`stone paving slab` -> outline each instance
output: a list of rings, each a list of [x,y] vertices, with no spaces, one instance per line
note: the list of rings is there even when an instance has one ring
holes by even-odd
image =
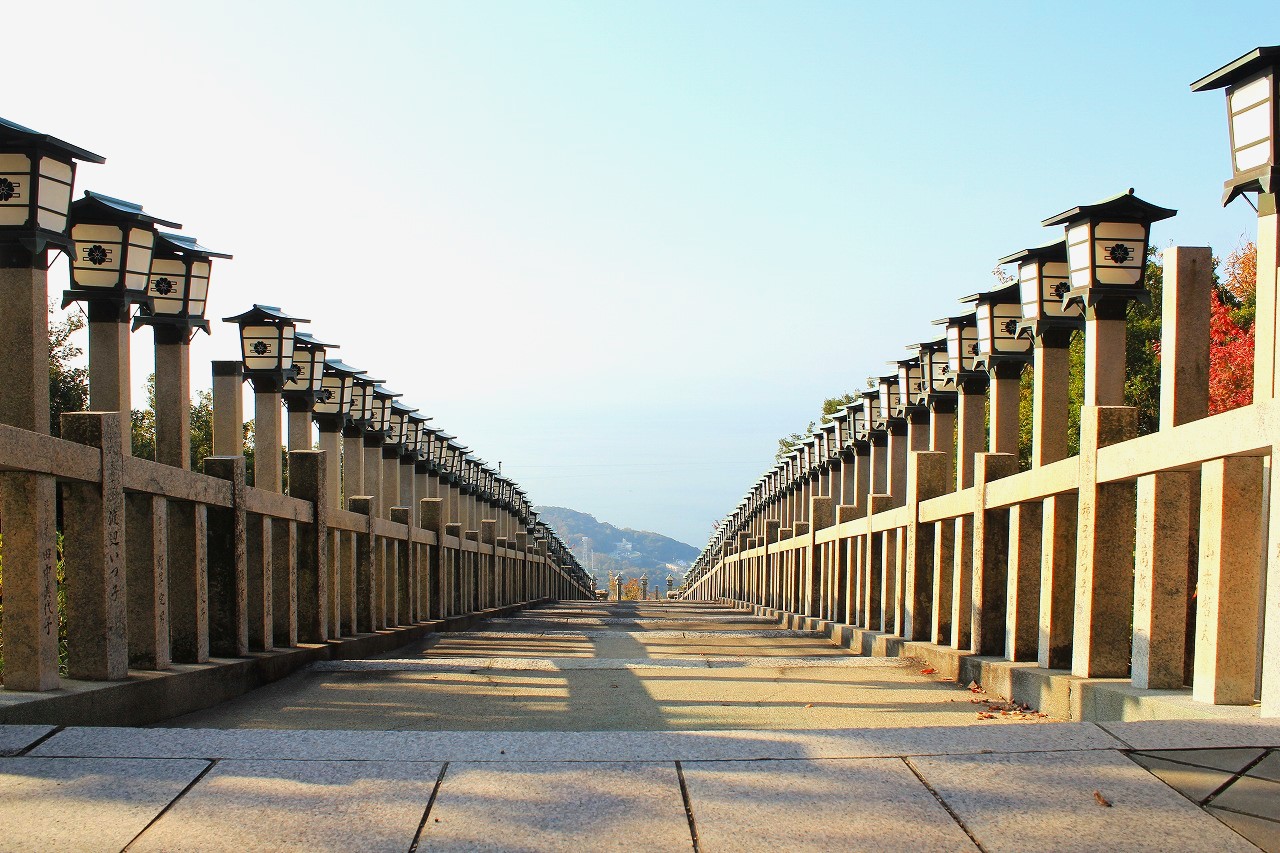
[[[1214,818],[1119,753],[1111,751],[920,757],[909,761],[987,851],[1055,851],[1116,850],[1166,853],[1170,850],[1212,853],[1255,853],[1254,847]],[[1111,806],[1099,803],[1095,791]]]
[[[210,765],[200,760],[139,760],[124,758],[78,758],[44,759],[16,757],[0,759],[0,846],[8,853],[63,851],[90,853],[97,851],[120,851],[202,772]]]
[[[273,760],[305,757],[314,760],[491,761],[682,761],[786,759],[815,759],[1073,750],[1115,750],[1124,746],[1093,723],[1057,723],[1053,724],[1016,724],[993,727],[936,727],[829,730],[638,732],[430,732],[76,727],[66,728],[32,751],[31,756],[61,756]]]
[[[0,726],[0,756],[11,756],[17,754],[53,730],[53,726],[41,725],[29,725],[8,724]]]
[[[1233,774],[1221,770],[1205,768],[1140,753],[1132,753],[1129,757],[1171,787],[1197,802],[1201,802],[1233,779]]]
[[[1280,823],[1209,806],[1206,811],[1249,840],[1260,849],[1269,853],[1280,851]]]
[[[130,847],[130,853],[179,853],[185,851],[240,853],[247,851],[406,851],[411,845],[443,765],[397,761],[221,761]]]
[[[1171,720],[1128,722],[1107,722],[1099,724],[1134,749],[1149,750],[1200,748],[1267,747],[1280,746],[1280,719],[1255,719],[1247,722],[1204,719],[1196,720]]]
[[[685,762],[682,767],[702,851],[834,851],[838,850],[897,851],[954,851],[979,849],[900,758],[829,761]]]
[[[418,850],[553,851],[668,851],[693,849],[691,836],[674,764],[572,763],[450,764],[422,835]]]
[[[316,672],[407,671],[441,671],[487,669],[515,671],[557,671],[581,669],[598,670],[749,668],[756,667],[785,668],[911,668],[910,663],[900,658],[842,657],[817,656],[809,657],[749,656],[733,657],[710,656],[693,659],[667,658],[531,658],[509,657],[454,657],[443,658],[348,660],[321,661],[310,665],[307,670]]]

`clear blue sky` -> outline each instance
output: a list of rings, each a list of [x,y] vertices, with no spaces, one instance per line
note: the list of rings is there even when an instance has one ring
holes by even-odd
[[[622,526],[651,529],[697,544],[771,461],[778,436],[806,425],[825,398],[859,386],[968,294],[989,286],[995,258],[1057,236],[1038,228],[1042,217],[1127,189],[1180,214],[1155,228],[1154,241],[1230,249],[1255,227],[1248,207],[1217,205],[1228,167],[1223,96],[1190,94],[1187,83],[1260,44],[1280,43],[1276,2],[1216,4],[1063,3],[527,2],[394,2],[40,3],[6,9],[6,81],[0,114],[106,155],[107,165],[82,167],[78,185],[137,201],[236,258],[215,267],[210,316],[229,316],[257,300],[312,319],[315,334],[341,343],[343,359],[369,370],[526,486],[536,502],[569,506]],[[235,356],[233,330],[220,324],[194,351],[195,387],[208,386],[207,360]],[[151,341],[134,335],[134,370],[139,383],[151,367]]]

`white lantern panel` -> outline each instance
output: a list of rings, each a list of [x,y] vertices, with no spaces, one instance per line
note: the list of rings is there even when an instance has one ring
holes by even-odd
[[[245,368],[250,371],[270,371],[282,366],[281,359],[280,329],[273,325],[251,325],[243,327],[241,335],[243,356]]]
[[[1042,265],[1040,279],[1044,297],[1044,312],[1047,316],[1058,317],[1080,317],[1084,309],[1077,301],[1069,308],[1063,308],[1064,298],[1070,288],[1067,264],[1062,262],[1050,262]]]
[[[283,387],[285,391],[302,392],[309,390],[319,390],[319,385],[314,380],[323,376],[316,370],[317,366],[322,370],[325,352],[323,348],[318,348],[314,350],[295,351],[296,358],[294,362],[294,376],[286,381]]]
[[[148,292],[153,296],[153,312],[158,315],[176,316],[181,314],[184,308],[184,292],[187,272],[185,263],[179,259],[157,259],[152,262]]]
[[[1038,319],[1040,315],[1040,305],[1042,290],[1040,280],[1040,265],[1035,262],[1021,264],[1019,268],[1019,292],[1022,304],[1022,310],[1023,316],[1030,320]]]
[[[1114,286],[1135,286],[1141,284],[1145,267],[1146,227],[1138,223],[1117,223],[1099,222],[1093,228],[1095,274],[1098,284]]]
[[[40,172],[37,218],[38,227],[60,232],[66,231],[67,216],[71,198],[74,171],[70,165],[49,157],[42,157],[39,166]]]
[[[151,261],[155,236],[151,230],[140,228],[130,229],[124,280],[126,290],[144,294],[148,288]]]
[[[71,235],[75,249],[71,264],[72,280],[78,287],[107,289],[115,287],[120,281],[121,266],[124,253],[124,230],[118,226],[81,224],[73,227]]]
[[[29,222],[31,178],[31,161],[27,156],[20,154],[0,154],[0,226],[21,227]]]
[[[1234,142],[1237,149],[1241,148],[1266,139],[1270,136],[1271,128],[1270,102],[1266,101],[1233,116],[1231,120],[1231,126]]]
[[[1233,115],[1244,111],[1251,107],[1269,99],[1271,94],[1271,77],[1269,73],[1264,72],[1249,82],[1236,85],[1229,96],[1229,108]]]
[[[1069,283],[1073,289],[1087,288],[1092,286],[1091,227],[1087,222],[1070,228],[1067,233],[1069,276]]]
[[[286,370],[292,367],[293,363],[294,347],[294,337],[295,331],[292,326],[286,326],[281,329],[281,340],[280,344],[281,356],[281,367]]]
[[[932,390],[940,392],[944,390],[950,374],[950,369],[946,352],[939,350],[931,352],[929,357],[930,367],[930,380],[932,384]]]
[[[1269,72],[1264,72],[1253,80],[1237,86],[1231,90],[1228,98],[1234,171],[1238,173],[1248,171],[1267,164],[1273,159],[1274,115],[1274,82]]]
[[[335,374],[322,376],[320,392],[314,408],[315,412],[322,414],[344,414],[349,402],[349,384],[351,380]]]
[[[998,354],[1012,354],[1027,352],[1031,346],[1031,342],[1028,338],[1016,336],[1019,323],[1023,318],[1020,303],[1004,303],[992,306],[992,322],[994,351]]]
[[[203,317],[205,312],[211,265],[203,260],[192,263],[188,283],[188,316],[195,317]]]
[[[992,353],[992,328],[993,324],[992,313],[992,305],[988,303],[979,303],[976,308],[978,353],[988,355]]]
[[[949,372],[953,374],[972,371],[975,358],[978,352],[977,328],[973,326],[958,327],[952,326],[948,328],[948,360],[947,364]]]
[[[879,386],[879,393],[878,398],[880,419],[887,420],[891,415],[892,399],[894,395],[894,383],[886,382],[881,382]]]

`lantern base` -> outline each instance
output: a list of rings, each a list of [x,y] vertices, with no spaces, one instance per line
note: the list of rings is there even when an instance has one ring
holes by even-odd
[[[1247,192],[1257,192],[1264,195],[1270,195],[1280,191],[1280,166],[1267,165],[1258,169],[1244,174],[1237,178],[1224,182],[1224,191],[1221,205],[1226,206],[1237,197]]]

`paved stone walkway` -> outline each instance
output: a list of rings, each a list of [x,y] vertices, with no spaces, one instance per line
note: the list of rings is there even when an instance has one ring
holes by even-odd
[[[476,850],[848,850],[1280,851],[1280,721],[1003,724],[977,720],[967,691],[934,683],[909,667],[894,668],[890,676],[810,637],[754,637],[768,627],[733,619],[744,631],[702,659],[697,632],[727,630],[714,612],[662,608],[677,622],[648,623],[651,608],[636,608],[636,620],[619,623],[615,608],[555,608],[351,670],[317,670],[264,705],[251,697],[210,711],[206,728],[66,728],[0,725],[0,851]],[[649,730],[551,730],[544,724],[555,712],[575,721],[572,690],[551,700],[522,731],[475,725],[430,726],[440,709],[408,709],[408,702],[430,705],[465,691],[454,685],[418,684],[416,676],[454,678],[460,665],[491,675],[512,690],[521,678],[546,691],[567,674],[650,680],[624,697],[658,692],[645,716],[619,716],[654,721]],[[848,713],[911,713],[892,706],[906,695],[924,695],[944,724],[918,726],[786,726],[777,721],[807,719],[786,705],[833,690],[817,660],[870,693],[890,693]],[[739,677],[749,693],[767,663],[782,664],[769,676],[779,699],[758,718],[774,725],[728,728],[713,704],[705,695],[676,712],[678,694],[658,691],[663,678]],[[453,702],[476,713],[478,724],[515,719],[501,700]],[[359,710],[311,694],[352,690],[342,678],[364,679]],[[359,731],[300,725],[312,713],[320,724],[366,718]],[[257,724],[273,706],[290,727],[270,729]],[[397,694],[379,702],[375,686],[407,678]],[[675,720],[709,719],[701,730],[672,731]],[[601,660],[628,664],[599,670]]]
[[[771,621],[723,606],[674,603],[644,604],[573,603],[527,611],[511,618],[490,620],[479,631],[437,635],[378,660],[327,662],[225,704],[169,721],[164,725],[206,728],[261,728],[534,731],[768,730],[974,724],[989,709],[980,696],[920,672],[920,667],[899,659],[861,657],[836,646],[817,633],[780,629]],[[996,712],[984,725],[997,725],[1021,718]]]

